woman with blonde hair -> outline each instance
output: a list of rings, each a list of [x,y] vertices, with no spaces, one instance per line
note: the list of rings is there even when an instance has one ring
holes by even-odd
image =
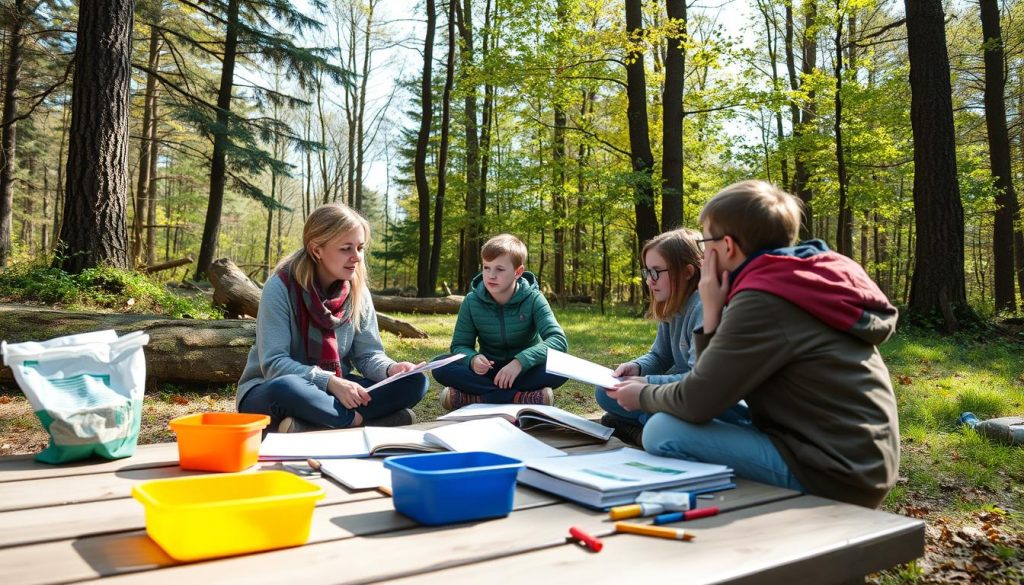
[[[412,374],[367,393],[365,386],[415,367],[412,363],[394,361],[384,353],[369,289],[364,254],[370,235],[370,225],[359,213],[341,203],[321,205],[308,216],[303,229],[303,247],[281,261],[263,288],[257,320],[256,339],[237,387],[236,404],[240,412],[269,414],[272,429],[283,432],[352,427],[361,425],[390,426],[413,424],[416,416],[410,409],[424,397],[428,383],[424,374]]]

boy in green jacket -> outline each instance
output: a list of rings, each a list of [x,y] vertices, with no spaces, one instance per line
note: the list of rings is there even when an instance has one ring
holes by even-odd
[[[440,394],[442,407],[447,411],[478,402],[503,404],[512,403],[549,405],[553,403],[553,389],[565,384],[566,378],[545,373],[546,355],[548,347],[564,352],[568,349],[565,334],[555,318],[532,273],[525,271],[526,247],[517,237],[502,233],[486,241],[481,252],[483,271],[472,280],[470,291],[461,304],[450,347],[451,353],[463,353],[465,359],[434,370],[434,378],[445,387]]]
[[[640,378],[622,382],[607,394],[626,409],[653,414],[643,428],[643,448],[654,454],[730,465],[738,476],[864,506],[876,507],[896,481],[900,452],[897,410],[890,377],[877,346],[893,335],[898,313],[857,262],[829,250],[821,239],[795,244],[801,219],[800,200],[763,181],[746,181],[728,186],[710,199],[701,212],[705,249],[699,289],[704,311],[703,328],[693,332],[698,354],[695,366],[684,380],[668,385],[653,385]],[[748,402],[750,422],[715,419],[742,399]]]

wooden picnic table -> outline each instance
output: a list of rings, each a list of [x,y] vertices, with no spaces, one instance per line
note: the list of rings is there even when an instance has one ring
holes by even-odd
[[[352,492],[326,478],[309,478],[328,492],[315,508],[309,542],[304,546],[187,564],[172,561],[146,534],[143,507],[130,496],[131,487],[141,481],[197,474],[179,469],[175,442],[140,446],[133,457],[115,461],[93,461],[55,466],[35,462],[31,456],[0,457],[0,584],[61,583],[85,581],[195,583],[310,583],[431,582],[623,583],[670,579],[686,583],[841,583],[862,580],[863,575],[912,560],[924,554],[924,522],[739,479],[736,488],[699,501],[701,506],[719,505],[720,515],[675,525],[692,531],[696,539],[684,542],[626,534],[604,535],[604,549],[596,554],[563,539],[574,524],[594,534],[611,532],[606,513],[590,510],[524,486],[517,486],[513,513],[506,518],[438,527],[423,527],[394,511],[390,498],[376,490]],[[575,432],[532,433],[555,447],[574,452],[623,447],[617,439],[597,444]],[[261,463],[263,469],[282,468],[282,463]]]

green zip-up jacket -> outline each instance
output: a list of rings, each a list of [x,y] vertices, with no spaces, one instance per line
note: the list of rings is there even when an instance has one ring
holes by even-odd
[[[499,305],[484,286],[482,275],[478,274],[471,282],[471,290],[462,302],[453,333],[450,349],[452,353],[463,353],[467,357],[462,361],[468,367],[472,359],[479,353],[491,360],[505,362],[517,359],[525,370],[546,363],[546,352],[549,347],[563,352],[567,351],[567,340],[548,303],[538,287],[536,277],[530,272],[524,272],[517,281],[517,287],[512,297],[503,305]]]

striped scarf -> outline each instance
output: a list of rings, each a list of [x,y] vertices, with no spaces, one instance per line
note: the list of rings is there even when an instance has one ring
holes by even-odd
[[[290,300],[295,304],[299,332],[306,331],[304,362],[314,364],[324,370],[339,376],[343,374],[335,329],[351,319],[345,310],[350,290],[350,282],[344,281],[333,298],[321,299],[315,276],[313,286],[307,291],[283,268],[277,274],[288,290]]]

